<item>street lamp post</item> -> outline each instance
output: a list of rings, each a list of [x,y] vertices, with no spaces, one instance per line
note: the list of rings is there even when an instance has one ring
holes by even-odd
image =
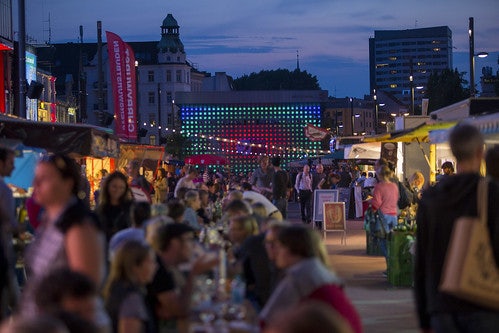
[[[469,50],[470,72],[470,97],[475,97],[475,90],[474,69],[475,62],[474,57],[474,18],[470,16],[469,21],[469,31],[468,29],[469,37]]]
[[[159,145],[160,144],[161,130],[161,85],[159,82],[157,86],[158,102],[158,125],[157,123],[158,129],[158,134],[157,143],[155,144]]]
[[[352,136],[354,133],[354,120],[353,103],[353,99],[351,96],[349,99],[350,103],[351,113],[351,122],[352,132]]]
[[[17,81],[18,87],[17,95],[19,111],[18,116],[22,118],[27,118],[26,101],[26,88],[27,90],[26,81],[26,39],[25,8],[25,0],[18,0],[18,23],[19,27],[18,38],[18,83]]]
[[[488,52],[480,52],[475,55],[474,44],[474,18],[470,16],[469,21],[469,50],[470,72],[470,97],[474,98],[476,94],[475,83],[475,57],[484,58],[488,56]]]
[[[172,99],[171,104],[172,120],[172,124],[173,132],[177,132],[177,130],[180,126],[181,125],[177,126],[177,124],[180,120],[180,115],[179,117],[176,113],[175,101],[176,100]]]
[[[135,104],[136,110],[135,112],[136,120],[137,136],[135,140],[138,141],[140,140],[139,136],[139,132],[141,120],[139,109],[139,99],[140,101],[139,94],[139,61],[135,59],[135,79],[136,77],[135,84],[136,101]]]
[[[375,111],[374,118],[374,134],[377,134],[378,132],[378,112],[379,112],[378,108],[379,108],[377,100],[376,89],[373,89],[373,98]]]
[[[415,107],[414,102],[415,97],[414,94],[414,86],[413,67],[413,61],[411,57],[410,62],[410,77],[409,75],[411,98],[411,112],[414,116],[415,112],[414,107]]]

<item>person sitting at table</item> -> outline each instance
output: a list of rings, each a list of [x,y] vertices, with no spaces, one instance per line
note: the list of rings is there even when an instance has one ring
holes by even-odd
[[[262,326],[265,326],[278,311],[291,308],[307,300],[316,300],[329,305],[345,319],[356,333],[362,332],[361,320],[355,308],[344,292],[341,281],[323,262],[319,253],[321,238],[313,235],[316,231],[305,226],[296,224],[284,227],[279,231],[274,244],[275,256],[275,262],[278,268],[285,270],[284,275],[259,315]]]
[[[41,280],[35,291],[35,300],[39,314],[52,315],[56,316],[61,312],[71,313],[97,325],[99,324],[98,311],[97,303],[99,297],[96,284],[87,276],[78,272],[65,268],[62,268],[54,270]]]
[[[142,290],[154,277],[157,267],[154,252],[148,245],[136,240],[129,240],[120,245],[112,259],[110,273],[107,279],[103,292],[106,309],[111,319],[113,331],[115,333],[134,333],[155,332],[152,328],[153,324],[145,300],[145,296]]]
[[[316,332],[339,333],[354,333],[350,324],[333,309],[323,302],[313,301],[305,301],[297,306],[278,313],[278,315],[274,316],[268,326],[263,331],[263,333],[303,333]]]
[[[273,280],[271,272],[271,265],[264,246],[265,234],[259,231],[255,217],[251,216],[240,216],[230,220],[229,227],[229,238],[233,245],[233,253],[237,263],[241,266],[244,280],[246,284],[246,297],[254,306],[256,310],[260,310],[269,298],[271,291],[271,281]]]
[[[170,223],[160,226],[152,237],[152,246],[156,253],[156,260],[158,264],[158,269],[153,280],[147,287],[147,301],[153,317],[156,330],[163,329],[168,329],[174,332],[188,332],[189,327],[188,321],[194,278],[198,275],[207,272],[217,265],[218,261],[217,257],[202,256],[193,263],[186,276],[178,268],[181,264],[189,261],[192,257],[194,245],[194,229],[183,223]]]
[[[183,222],[190,226],[195,230],[196,234],[198,234],[202,228],[202,220],[197,214],[197,210],[201,208],[201,201],[197,190],[190,190],[186,192],[184,199],[185,206],[186,208],[184,214],[184,220]]]

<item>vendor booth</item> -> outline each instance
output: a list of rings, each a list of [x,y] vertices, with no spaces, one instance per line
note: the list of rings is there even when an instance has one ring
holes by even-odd
[[[93,184],[97,170],[105,169],[109,171],[114,169],[112,159],[117,158],[119,154],[119,144],[118,139],[110,129],[82,124],[74,124],[43,122],[32,121],[8,116],[0,115],[0,140],[18,143],[13,147],[18,152],[15,162],[15,168],[13,174],[5,181],[15,186],[18,191],[17,195],[21,197],[28,195],[33,178],[33,173],[37,160],[43,153],[50,152],[67,154],[80,160],[81,164],[86,166],[85,171],[91,187],[91,194],[98,184]]]
[[[118,157],[119,153],[117,137],[113,134],[112,130],[84,124],[69,124],[31,121],[23,119],[0,115],[0,138],[14,139],[20,141],[26,146],[31,147],[42,148],[50,152],[55,152],[68,154],[77,157],[83,157],[88,156],[100,158],[103,157]]]
[[[137,144],[127,143],[120,143],[120,152],[117,164],[116,169],[126,173],[127,164],[132,160],[139,160],[143,168],[142,173],[150,182],[154,176],[154,173],[157,168],[163,165],[165,155],[164,146],[154,146]]]

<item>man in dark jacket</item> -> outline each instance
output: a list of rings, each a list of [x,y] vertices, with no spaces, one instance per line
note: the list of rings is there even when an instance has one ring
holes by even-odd
[[[449,144],[457,162],[457,174],[444,179],[425,192],[419,204],[417,215],[417,239],[414,287],[420,326],[423,332],[497,332],[499,325],[499,312],[484,308],[467,301],[446,294],[439,291],[439,286],[445,258],[455,220],[462,216],[477,216],[477,185],[480,178],[479,172],[483,156],[484,140],[478,129],[468,124],[460,124],[453,129],[449,138]],[[496,183],[489,182],[488,222],[496,263],[499,258],[499,212],[495,204],[499,199],[499,189]]]

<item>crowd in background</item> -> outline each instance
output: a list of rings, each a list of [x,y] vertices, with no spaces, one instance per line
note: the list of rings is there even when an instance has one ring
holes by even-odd
[[[394,177],[393,165],[383,159],[376,161],[372,173],[344,163],[330,166],[307,164],[299,169],[284,171],[279,157],[261,156],[253,173],[230,175],[189,166],[182,167],[178,172],[168,172],[160,166],[148,180],[139,159],[130,161],[125,171],[100,171],[101,181],[99,188],[92,194],[76,160],[60,154],[49,154],[40,159],[35,170],[28,225],[21,231],[9,211],[13,202],[5,199],[11,194],[0,184],[3,193],[0,208],[2,227],[1,249],[2,323],[0,332],[35,332],[34,327],[55,332],[189,332],[191,323],[200,319],[211,324],[223,325],[232,319],[250,318],[265,332],[305,332],[310,326],[329,332],[362,332],[360,316],[344,292],[343,284],[328,262],[325,248],[320,236],[310,225],[313,190],[361,187],[364,198],[390,218],[388,228],[392,228],[402,206],[419,203],[426,179],[417,171],[402,183]],[[13,152],[0,148],[0,176],[8,176],[13,168]],[[299,202],[302,223],[287,223],[287,203],[291,200]],[[205,302],[219,302],[230,300],[217,314],[207,312]],[[14,239],[26,245],[26,249],[16,257],[12,245]],[[453,172],[453,164],[441,166],[448,175]],[[213,286],[225,281],[223,285],[213,290]],[[198,313],[200,303],[205,309]]]
[[[154,179],[146,179],[140,160],[131,160],[124,171],[99,171],[101,178],[100,187],[92,194],[81,168],[74,159],[62,154],[49,154],[40,159],[36,166],[30,208],[32,220],[26,221],[23,230],[11,227],[11,234],[26,245],[25,250],[16,254],[3,251],[5,272],[2,277],[3,305],[1,332],[31,332],[32,327],[59,332],[189,332],[189,326],[200,318],[192,318],[206,295],[207,281],[217,284],[224,280],[233,282],[210,296],[210,302],[227,300],[230,305],[216,322],[247,318],[264,332],[289,332],[276,323],[290,311],[300,311],[305,304],[318,309],[317,314],[325,326],[340,332],[362,332],[360,317],[344,293],[342,283],[328,264],[322,240],[315,230],[306,225],[286,223],[287,202],[294,199],[293,175],[282,169],[280,158],[263,157],[254,172],[229,176],[219,172],[210,172],[191,166],[183,167],[177,175],[159,167],[154,173]],[[20,285],[13,287],[9,281],[15,274]],[[2,249],[8,249],[10,243],[2,237]],[[309,277],[304,273],[297,279],[295,271],[311,273]],[[293,286],[300,280],[303,286],[295,290]],[[2,214],[2,226],[7,220]]]

